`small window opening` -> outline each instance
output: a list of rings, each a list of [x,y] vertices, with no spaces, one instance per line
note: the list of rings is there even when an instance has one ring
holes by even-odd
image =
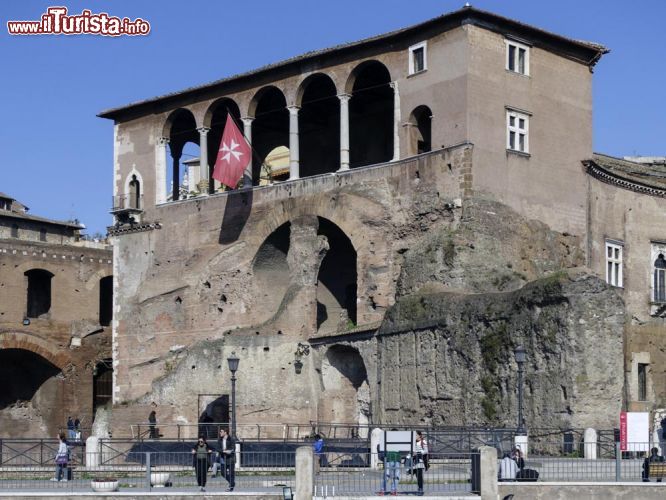
[[[51,307],[51,282],[53,274],[45,270],[39,269],[33,269],[24,273],[28,280],[27,295],[27,318],[37,318],[49,312]]]
[[[45,228],[41,228],[40,231],[40,241],[45,242],[46,242],[46,240],[47,232]]]
[[[649,365],[642,363],[638,363],[638,401],[647,401],[647,370]]]
[[[19,236],[19,227],[17,224],[13,224],[11,228],[11,237],[14,238],[18,238]]]
[[[662,303],[666,302],[666,260],[663,254],[659,254],[658,257],[654,263],[654,302]]]
[[[106,276],[108,277],[101,278],[99,284],[99,322],[101,326],[109,326],[111,323],[113,312],[113,276]]]

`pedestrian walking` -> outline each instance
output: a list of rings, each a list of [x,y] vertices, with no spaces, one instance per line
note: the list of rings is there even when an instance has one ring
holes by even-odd
[[[318,474],[322,465],[325,465],[325,455],[323,454],[324,444],[325,444],[323,439],[320,434],[315,434],[314,438],[315,440],[313,444],[314,460],[315,474]]]
[[[197,444],[192,448],[193,462],[193,468],[194,466],[198,486],[200,487],[200,491],[204,492],[207,480],[207,472],[213,449],[207,444],[205,437],[201,435],[198,440]]]
[[[52,481],[61,482],[59,481],[67,482],[68,478],[66,474],[69,462],[69,450],[65,436],[62,432],[58,434],[59,446],[54,458],[56,466],[55,473],[55,477],[50,480]]]
[[[422,433],[417,430],[414,449],[414,462],[412,467],[416,474],[417,478],[417,483],[418,491],[416,495],[423,496],[424,492],[424,472],[425,468],[424,455],[428,454],[427,444],[424,440]]]
[[[223,428],[220,431],[220,436],[218,440],[218,452],[221,454],[223,462],[222,469],[224,472],[224,476],[228,483],[227,491],[233,491],[235,487],[235,439],[229,435],[228,430],[229,429]]]
[[[82,434],[81,433],[81,422],[80,420],[77,416],[74,421],[74,440],[78,442],[81,441]]]
[[[67,427],[67,439],[70,440],[74,440],[75,438],[75,426],[74,421],[71,416],[68,416],[66,427]]]
[[[656,446],[651,449],[651,455],[645,458],[642,469],[642,478],[643,482],[650,482],[649,477],[650,465],[653,463],[662,463],[665,461],[664,457],[659,455],[659,450]],[[658,482],[662,482],[661,477],[656,480]]]
[[[157,432],[156,427],[157,421],[156,417],[156,413],[153,409],[153,411],[151,411],[148,418],[149,426],[149,436],[152,440],[157,438]]]

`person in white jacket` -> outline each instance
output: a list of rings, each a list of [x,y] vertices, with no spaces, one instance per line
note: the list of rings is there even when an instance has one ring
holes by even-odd
[[[66,482],[68,481],[66,473],[69,460],[69,452],[65,434],[61,432],[58,436],[59,442],[58,449],[54,458],[56,464],[55,477],[50,480],[60,482],[61,481]]]
[[[499,481],[515,481],[517,474],[518,470],[518,466],[516,462],[509,453],[505,453],[500,463],[499,470]]]

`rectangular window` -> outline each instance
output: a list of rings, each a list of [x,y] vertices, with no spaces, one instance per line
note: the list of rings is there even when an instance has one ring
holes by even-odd
[[[409,47],[409,75],[421,72],[427,70],[427,42],[422,42],[420,43]]]
[[[529,130],[529,116],[525,114],[512,110],[507,110],[507,149],[520,152],[527,153],[529,152],[528,130]]]
[[[510,40],[506,40],[506,69],[510,71],[529,76],[529,62],[530,50],[529,46]]]
[[[614,242],[606,241],[605,247],[606,249],[606,282],[615,287],[623,287],[623,246],[621,242]]]
[[[637,367],[638,371],[638,401],[647,401],[647,370],[649,365],[642,363],[638,363]]]
[[[40,228],[40,241],[44,242],[46,241],[46,237],[47,233],[46,229],[42,228],[41,230]]]

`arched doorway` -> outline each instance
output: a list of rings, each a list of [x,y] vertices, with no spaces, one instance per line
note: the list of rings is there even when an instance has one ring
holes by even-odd
[[[388,69],[381,63],[377,61],[367,61],[358,66],[351,74],[349,84],[352,96],[349,105],[350,139],[350,168],[391,161],[393,155],[393,137],[394,91],[390,85],[391,79]]]
[[[357,294],[357,254],[349,238],[339,227],[327,219],[319,217],[319,225],[318,234],[323,235],[328,239],[329,249],[321,263],[318,274],[317,289],[317,325],[318,331],[326,332],[347,330],[356,326],[357,316],[356,304]]]
[[[249,113],[255,117],[252,123],[252,145],[257,161],[253,163],[253,185],[260,185],[262,166],[268,154],[279,146],[289,147],[289,113],[286,107],[286,101],[284,95],[278,88],[271,86],[262,89],[256,94],[251,103]]]
[[[368,423],[371,415],[370,400],[370,394],[366,367],[362,357],[357,349],[346,345],[334,345],[328,348],[322,360],[322,367],[321,372],[323,391],[320,398],[318,418],[320,422],[354,423],[363,425]]]
[[[310,76],[304,81],[299,90],[300,98],[299,124],[300,164],[300,178],[319,174],[334,172],[339,169],[340,143],[340,104],[334,82],[327,75],[319,73]]]
[[[42,435],[47,434],[53,435],[64,422],[67,416],[62,408],[64,397],[63,379],[61,370],[43,357],[29,350],[17,348],[0,349],[0,413],[0,429],[10,429],[13,437]]]
[[[422,105],[414,109],[410,115],[409,126],[409,133],[410,155],[416,155],[431,151],[431,129],[432,113],[429,107]]]
[[[28,318],[37,318],[51,311],[51,282],[54,275],[49,271],[42,269],[33,269],[25,272],[24,274],[27,280],[27,301],[26,312]]]

